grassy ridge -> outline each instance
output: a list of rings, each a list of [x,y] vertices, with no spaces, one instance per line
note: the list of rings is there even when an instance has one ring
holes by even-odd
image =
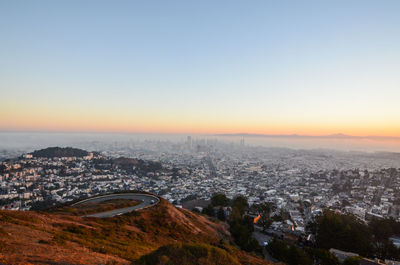
[[[0,238],[0,263],[13,264],[25,263],[29,262],[35,264],[61,263],[86,264],[97,264],[109,262],[113,264],[128,264],[132,262],[141,262],[146,259],[143,255],[148,255],[157,250],[161,251],[154,254],[163,253],[162,246],[170,246],[166,249],[173,250],[170,257],[166,256],[171,264],[175,260],[187,259],[194,262],[210,262],[214,259],[221,261],[228,261],[232,264],[267,264],[264,260],[241,251],[229,243],[220,242],[232,242],[226,226],[222,223],[214,223],[205,217],[183,209],[178,209],[166,201],[162,199],[159,204],[153,207],[136,212],[111,218],[81,218],[67,212],[34,212],[0,211],[0,221],[1,233],[10,235]]]

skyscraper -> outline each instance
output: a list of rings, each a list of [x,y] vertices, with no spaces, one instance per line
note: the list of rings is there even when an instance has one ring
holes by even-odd
[[[187,145],[190,150],[192,147],[192,137],[191,136],[187,136]]]

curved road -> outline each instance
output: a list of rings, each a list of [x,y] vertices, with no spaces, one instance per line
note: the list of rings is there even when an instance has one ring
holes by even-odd
[[[91,202],[100,202],[115,199],[127,199],[141,201],[141,203],[135,206],[112,210],[98,213],[90,214],[81,217],[95,217],[102,218],[111,217],[131,212],[137,210],[153,206],[159,203],[160,199],[155,196],[147,194],[135,193],[122,193],[120,194],[114,194],[104,195],[86,199],[73,204],[70,206],[75,206]]]

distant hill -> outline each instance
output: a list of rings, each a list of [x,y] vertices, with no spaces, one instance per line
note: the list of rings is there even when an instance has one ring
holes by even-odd
[[[182,209],[177,208],[162,198],[158,205],[129,214],[104,219],[92,218],[83,218],[75,215],[71,206],[48,212],[16,211],[8,211],[0,210],[0,264],[127,264],[177,264],[181,265],[194,264],[264,265],[271,264],[260,257],[243,251],[232,244],[232,240],[225,223],[217,223],[210,221],[207,217]]]
[[[162,165],[160,162],[152,161],[146,161],[139,159],[132,158],[118,157],[120,158],[113,159],[113,167],[125,170],[129,173],[134,173],[136,169],[136,173],[145,174],[151,172],[157,171],[162,169]],[[132,168],[136,168],[135,170]]]
[[[90,153],[86,151],[81,149],[69,147],[48,147],[50,148],[40,149],[42,150],[37,150],[31,153],[34,157],[43,157],[47,158],[60,157],[82,157],[86,156]]]
[[[115,158],[113,161],[113,165],[117,167],[125,169],[126,168],[132,168],[132,166],[138,166],[140,162],[138,159],[131,158],[119,157],[120,158]]]

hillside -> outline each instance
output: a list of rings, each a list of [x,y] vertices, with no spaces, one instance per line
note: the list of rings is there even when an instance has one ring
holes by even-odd
[[[224,223],[215,223],[202,216],[183,209],[178,209],[166,201],[162,200],[157,206],[129,214],[106,219],[88,218],[83,218],[73,215],[68,208],[59,210],[55,212],[34,212],[0,211],[0,263],[11,264],[51,264],[55,263],[72,264],[144,264],[155,261],[155,264],[217,264],[212,260],[218,260],[218,264],[268,264],[265,260],[242,251],[232,245],[229,233]]]
[[[83,157],[88,155],[89,153],[86,151],[81,149],[69,147],[64,147],[66,148],[60,147],[51,147],[39,150],[35,150],[35,151],[31,153],[34,157],[43,157],[47,158],[60,157]]]
[[[145,160],[130,158],[120,157],[112,160],[112,164],[114,168],[122,169],[126,171],[127,172],[132,173],[147,174],[148,172],[152,172],[157,171],[162,169],[162,166],[160,162],[148,161],[143,161]]]

